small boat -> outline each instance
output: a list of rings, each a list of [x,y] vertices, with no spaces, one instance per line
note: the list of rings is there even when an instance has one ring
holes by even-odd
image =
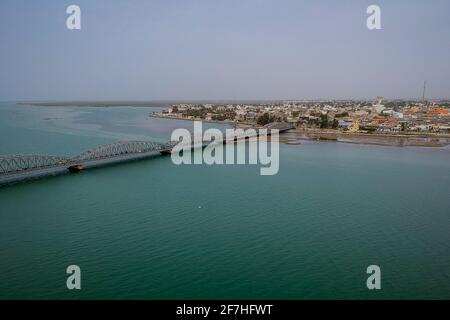
[[[300,145],[301,143],[302,142],[298,139],[288,139],[288,142],[287,140],[286,144],[293,145]]]
[[[73,165],[68,168],[69,171],[72,172],[79,172],[85,169],[81,164],[75,164],[77,165]]]

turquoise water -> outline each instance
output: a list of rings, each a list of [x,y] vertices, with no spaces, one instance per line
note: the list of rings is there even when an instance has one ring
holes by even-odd
[[[168,156],[95,170],[75,175],[58,177],[0,189],[0,298],[79,299],[100,298],[175,299],[239,299],[243,298],[272,299],[387,299],[450,298],[450,150],[446,148],[403,148],[330,143],[304,143],[300,145],[282,145],[280,149],[280,171],[276,176],[260,176],[258,166],[174,166]],[[0,154],[22,153],[75,154],[89,147],[118,140],[144,139],[167,140],[175,127],[191,127],[191,122],[147,118],[152,108],[41,108],[2,103],[0,107]],[[366,287],[366,267],[372,264],[380,265],[382,272],[382,290],[370,292]],[[66,290],[66,266],[78,264],[82,271],[82,291]]]

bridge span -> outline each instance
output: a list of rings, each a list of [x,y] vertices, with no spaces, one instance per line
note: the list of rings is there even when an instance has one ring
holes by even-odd
[[[0,156],[0,186],[21,182],[38,179],[50,176],[60,175],[91,168],[100,167],[118,163],[144,159],[154,157],[163,154],[171,154],[173,147],[179,142],[171,141],[163,143],[151,141],[120,141],[114,143],[97,146],[72,157],[41,155],[14,155]],[[271,135],[271,130],[276,129],[279,133],[292,129],[293,125],[286,123],[273,123],[264,127],[267,131],[267,135]],[[241,137],[235,137],[232,141],[248,138],[250,136],[243,136]],[[224,137],[223,143],[229,142],[228,137]],[[259,129],[255,129],[257,138],[259,135]],[[203,147],[210,142],[205,142],[200,146]],[[199,147],[191,145],[192,148]]]

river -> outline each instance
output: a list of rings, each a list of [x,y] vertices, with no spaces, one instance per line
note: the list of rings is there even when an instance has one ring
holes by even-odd
[[[280,145],[280,172],[273,176],[260,176],[258,165],[174,165],[167,156],[0,188],[0,299],[57,299],[327,299],[450,299],[450,149],[374,146],[329,142],[305,142],[300,145]],[[191,128],[192,122],[151,118],[147,114],[165,107],[156,103],[154,107],[47,107],[23,106],[4,101],[0,106],[0,154],[35,154],[74,155],[93,146],[120,140],[169,140],[172,130],[181,127]],[[370,291],[366,286],[366,267],[374,264],[381,267],[383,289]],[[66,267],[73,264],[79,265],[82,272],[82,290],[66,289]]]

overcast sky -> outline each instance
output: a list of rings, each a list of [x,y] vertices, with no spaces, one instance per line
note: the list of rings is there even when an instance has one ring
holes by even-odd
[[[381,95],[390,98],[417,98],[421,96],[424,79],[428,82],[427,96],[431,98],[450,98],[450,0],[397,0],[393,1],[337,0],[206,0],[200,1],[140,0],[58,0],[0,0],[0,100],[125,100],[194,99],[260,99],[371,98]],[[66,27],[66,7],[72,4],[80,5],[82,12],[82,30],[69,32]],[[378,4],[381,8],[382,30],[368,30],[366,26],[366,10],[369,4]]]

